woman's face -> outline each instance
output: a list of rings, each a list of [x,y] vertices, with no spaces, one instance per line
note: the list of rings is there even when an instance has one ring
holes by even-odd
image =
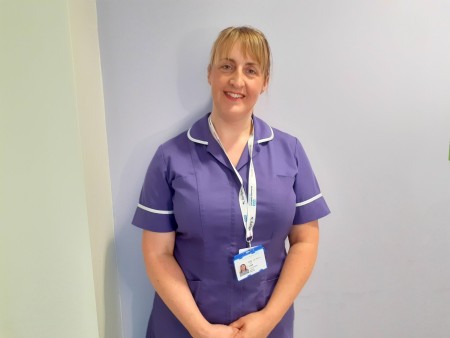
[[[208,73],[208,81],[211,85],[211,89],[213,102],[213,114],[219,115],[225,119],[243,118],[251,115],[254,107],[260,94],[266,89],[267,81],[258,63],[248,54],[245,58],[240,47],[240,43],[236,43],[233,47],[228,55],[222,57],[212,65]]]

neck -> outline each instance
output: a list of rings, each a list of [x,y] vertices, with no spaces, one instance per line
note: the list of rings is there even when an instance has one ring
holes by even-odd
[[[219,115],[212,112],[211,116],[211,120],[218,135],[223,145],[233,143],[241,139],[247,140],[250,135],[252,131],[252,120],[251,115],[247,116],[243,118],[230,120],[221,118]]]

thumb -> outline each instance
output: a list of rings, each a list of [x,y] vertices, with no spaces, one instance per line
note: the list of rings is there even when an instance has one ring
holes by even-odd
[[[234,328],[240,329],[243,325],[243,321],[240,319],[239,319],[235,321],[228,325]]]

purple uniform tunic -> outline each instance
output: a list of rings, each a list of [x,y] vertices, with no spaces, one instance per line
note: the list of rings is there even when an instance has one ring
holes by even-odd
[[[211,323],[229,324],[242,316],[259,310],[265,306],[274,288],[286,257],[285,240],[293,225],[307,223],[327,215],[329,211],[303,148],[296,138],[272,128],[257,117],[253,116],[255,141],[253,159],[257,183],[257,206],[253,245],[264,245],[268,268],[238,283],[234,270],[233,256],[246,246],[244,226],[238,198],[240,183],[226,155],[209,130],[207,114],[195,123],[190,129],[160,146],[148,168],[137,209],[133,221],[134,225],[143,229],[158,232],[176,232],[174,255],[182,270],[195,300],[202,314]],[[180,338],[191,336],[156,293],[147,331],[147,338]],[[276,338],[293,338],[294,311],[292,306],[269,337]],[[249,153],[246,147],[236,167],[244,181],[244,186],[247,191],[249,164]]]

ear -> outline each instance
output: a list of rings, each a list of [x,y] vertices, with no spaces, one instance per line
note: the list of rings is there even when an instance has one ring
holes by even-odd
[[[264,91],[266,91],[267,88],[269,83],[269,77],[266,78],[261,91],[261,95]]]
[[[207,79],[209,84],[211,85],[210,74],[211,76],[211,65],[209,64],[207,68]]]

